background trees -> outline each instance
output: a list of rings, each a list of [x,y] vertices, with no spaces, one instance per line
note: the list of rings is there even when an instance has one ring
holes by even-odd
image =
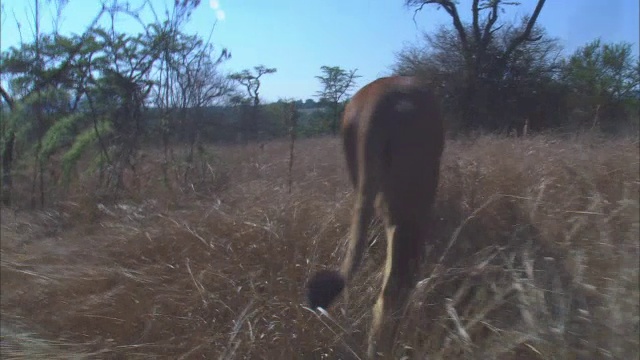
[[[327,105],[331,112],[331,130],[334,135],[338,132],[338,127],[339,115],[341,111],[341,103],[345,97],[349,96],[349,91],[355,87],[355,80],[361,76],[356,75],[357,68],[349,71],[343,69],[338,66],[321,66],[322,75],[316,77],[320,82],[323,88],[317,94],[318,98]]]
[[[406,47],[397,54],[393,70],[399,74],[415,74],[426,78],[441,96],[454,130],[482,129],[492,131],[515,131],[519,134],[526,126],[531,130],[542,130],[567,126],[583,126],[588,123],[607,131],[614,130],[613,124],[637,127],[637,116],[631,115],[638,107],[638,60],[631,57],[631,44],[601,44],[597,40],[564,59],[561,43],[535,23],[545,4],[545,0],[539,0],[531,14],[522,18],[519,23],[501,22],[500,15],[505,6],[518,6],[519,3],[497,0],[471,1],[471,22],[463,22],[457,2],[446,0],[406,0],[405,5],[419,11],[426,6],[438,6],[450,15],[452,23],[431,34],[425,34],[422,43]],[[597,119],[602,116],[607,118],[606,125]]]
[[[638,59],[634,59],[631,51],[632,45],[627,43],[609,44],[604,44],[597,39],[574,51],[572,55],[562,61],[561,81],[566,87],[569,105],[573,112],[572,121],[580,123],[587,123],[591,120],[592,127],[600,127],[605,130],[612,131],[619,130],[620,127],[637,126],[640,95],[640,63]],[[626,123],[631,119],[635,124]]]
[[[532,78],[526,71],[535,71],[535,67],[547,70],[545,66],[554,48],[541,29],[534,27],[546,0],[539,0],[532,14],[522,19],[521,23],[516,25],[503,22],[499,19],[502,7],[516,4],[499,0],[484,1],[474,0],[471,5],[471,24],[463,23],[456,1],[447,0],[406,0],[405,4],[419,11],[426,6],[436,5],[444,10],[450,15],[452,22],[451,27],[443,28],[433,36],[426,37],[426,48],[421,49],[409,48],[399,54],[396,71],[402,73],[417,72],[430,79],[433,84],[444,88],[448,96],[450,108],[457,109],[453,115],[457,117],[462,128],[483,128],[497,130],[509,123],[502,117],[502,102],[516,106],[514,98],[502,98],[510,95],[515,83]]]
[[[0,151],[2,158],[3,201],[8,204],[14,183],[29,184],[31,205],[44,204],[48,193],[63,192],[79,175],[76,165],[83,161],[90,163],[102,190],[120,190],[130,174],[138,171],[142,146],[162,146],[165,184],[183,186],[191,175],[195,156],[206,156],[199,144],[210,142],[246,142],[289,136],[289,102],[265,103],[260,94],[263,83],[276,69],[261,65],[231,74],[223,73],[220,66],[231,60],[231,51],[213,46],[214,25],[205,36],[185,33],[184,28],[199,1],[171,2],[163,17],[155,16],[149,22],[139,17],[140,9],[151,4],[143,1],[138,9],[115,1],[101,8],[83,33],[72,35],[40,32],[40,7],[53,4],[59,15],[67,1],[42,2],[34,0],[33,38],[22,37],[23,43],[2,53],[0,93],[2,104]],[[418,11],[427,6],[437,6],[448,14],[452,23],[424,36],[422,41],[398,51],[392,70],[398,74],[414,74],[425,78],[442,100],[451,132],[475,130],[522,133],[528,131],[596,129],[610,133],[638,131],[640,103],[640,63],[630,43],[604,43],[597,39],[567,55],[560,42],[536,23],[546,1],[538,0],[531,14],[516,22],[502,21],[502,10],[517,3],[499,0],[472,0],[467,10],[450,0],[404,0],[405,5]],[[296,112],[296,135],[300,137],[338,133],[340,115],[358,80],[357,69],[346,70],[338,66],[322,66],[316,78],[319,82],[318,99],[294,100]],[[114,25],[121,16],[133,17],[142,25],[140,33],[121,33]],[[186,146],[186,156],[176,157],[173,146]]]
[[[181,30],[196,2],[176,2],[166,18],[144,25],[144,32],[137,34],[119,33],[113,24],[118,16],[136,16],[138,10],[114,2],[109,8],[104,5],[84,34],[66,37],[56,33],[42,35],[36,30],[33,41],[24,43],[3,53],[0,70],[8,87],[1,92],[10,109],[8,115],[2,117],[3,178],[3,198],[9,202],[16,160],[22,163],[33,158],[31,202],[34,206],[37,186],[41,205],[45,202],[46,182],[68,184],[76,164],[83,158],[90,159],[96,166],[102,188],[118,190],[122,187],[126,170],[136,173],[137,155],[143,141],[159,130],[168,155],[169,138],[178,133],[186,134],[192,149],[198,124],[187,112],[199,112],[203,107],[212,105],[232,89],[226,78],[218,73],[217,66],[231,56],[224,50],[217,56],[212,45],[195,36],[186,35]],[[35,1],[34,27],[38,30],[40,2]],[[96,25],[107,14],[112,26],[106,27]],[[175,131],[179,126],[187,131]]]
[[[229,78],[239,83],[246,91],[246,96],[237,95],[234,100],[240,106],[241,114],[241,134],[244,142],[258,139],[258,127],[260,114],[259,111],[260,100],[259,93],[261,82],[260,78],[264,75],[275,73],[278,69],[274,68],[268,68],[264,65],[254,66],[254,73],[248,69],[229,75]]]

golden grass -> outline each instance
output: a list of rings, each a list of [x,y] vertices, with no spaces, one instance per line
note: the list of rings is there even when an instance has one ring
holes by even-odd
[[[373,226],[368,256],[361,272],[326,318],[305,309],[304,285],[310,274],[322,267],[338,265],[345,244],[352,199],[338,139],[322,138],[297,143],[293,193],[287,194],[288,143],[278,141],[259,147],[222,146],[210,148],[189,166],[176,161],[169,169],[168,187],[161,178],[161,152],[147,148],[135,176],[128,175],[126,196],[112,202],[90,190],[91,175],[75,183],[67,197],[45,211],[18,211],[2,208],[1,285],[2,358],[124,358],[217,359],[362,358],[372,303],[379,285],[384,246],[379,224]],[[443,160],[442,177],[433,222],[434,230],[422,277],[401,330],[399,351],[410,358],[449,359],[504,359],[637,358],[639,350],[639,159],[637,138],[602,139],[592,134],[568,138],[541,136],[519,139],[491,136],[448,141]]]

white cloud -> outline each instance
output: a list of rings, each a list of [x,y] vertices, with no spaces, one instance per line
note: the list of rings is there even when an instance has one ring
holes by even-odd
[[[209,3],[210,7],[215,10],[218,10],[219,6],[220,5],[218,0],[210,0]]]
[[[219,9],[217,10],[216,11],[216,16],[217,20],[222,21],[224,21],[226,17],[225,12],[223,10]]]

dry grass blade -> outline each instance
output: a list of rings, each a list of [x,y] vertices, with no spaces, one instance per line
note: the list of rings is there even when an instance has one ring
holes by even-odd
[[[344,335],[348,335],[349,333],[346,329],[341,326],[336,320],[334,320],[326,310],[320,307],[317,308],[317,312],[307,307],[301,307],[308,311],[313,313],[317,319],[339,339],[343,342],[343,344],[354,357],[358,360],[362,360],[355,350],[351,347],[343,337]],[[341,333],[334,331],[332,327],[326,322],[322,318],[323,316],[330,320],[332,324],[336,326],[340,329]]]
[[[472,342],[470,337],[465,328],[462,324],[458,315],[452,303],[452,299],[446,299],[445,306],[446,310],[454,324],[460,339],[464,342],[466,346],[471,346]]]
[[[220,360],[229,359],[233,359],[236,352],[242,341],[241,339],[236,339],[242,328],[245,323],[250,324],[250,320],[253,315],[256,311],[250,312],[249,311],[253,306],[254,302],[255,301],[251,300],[238,316],[238,318],[233,321],[234,323],[226,349],[219,358]]]

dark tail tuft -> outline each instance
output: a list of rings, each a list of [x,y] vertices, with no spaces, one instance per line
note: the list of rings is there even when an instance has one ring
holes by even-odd
[[[312,276],[307,285],[307,295],[310,307],[313,309],[320,307],[327,309],[344,288],[345,284],[344,277],[338,271],[332,270],[322,270]]]

